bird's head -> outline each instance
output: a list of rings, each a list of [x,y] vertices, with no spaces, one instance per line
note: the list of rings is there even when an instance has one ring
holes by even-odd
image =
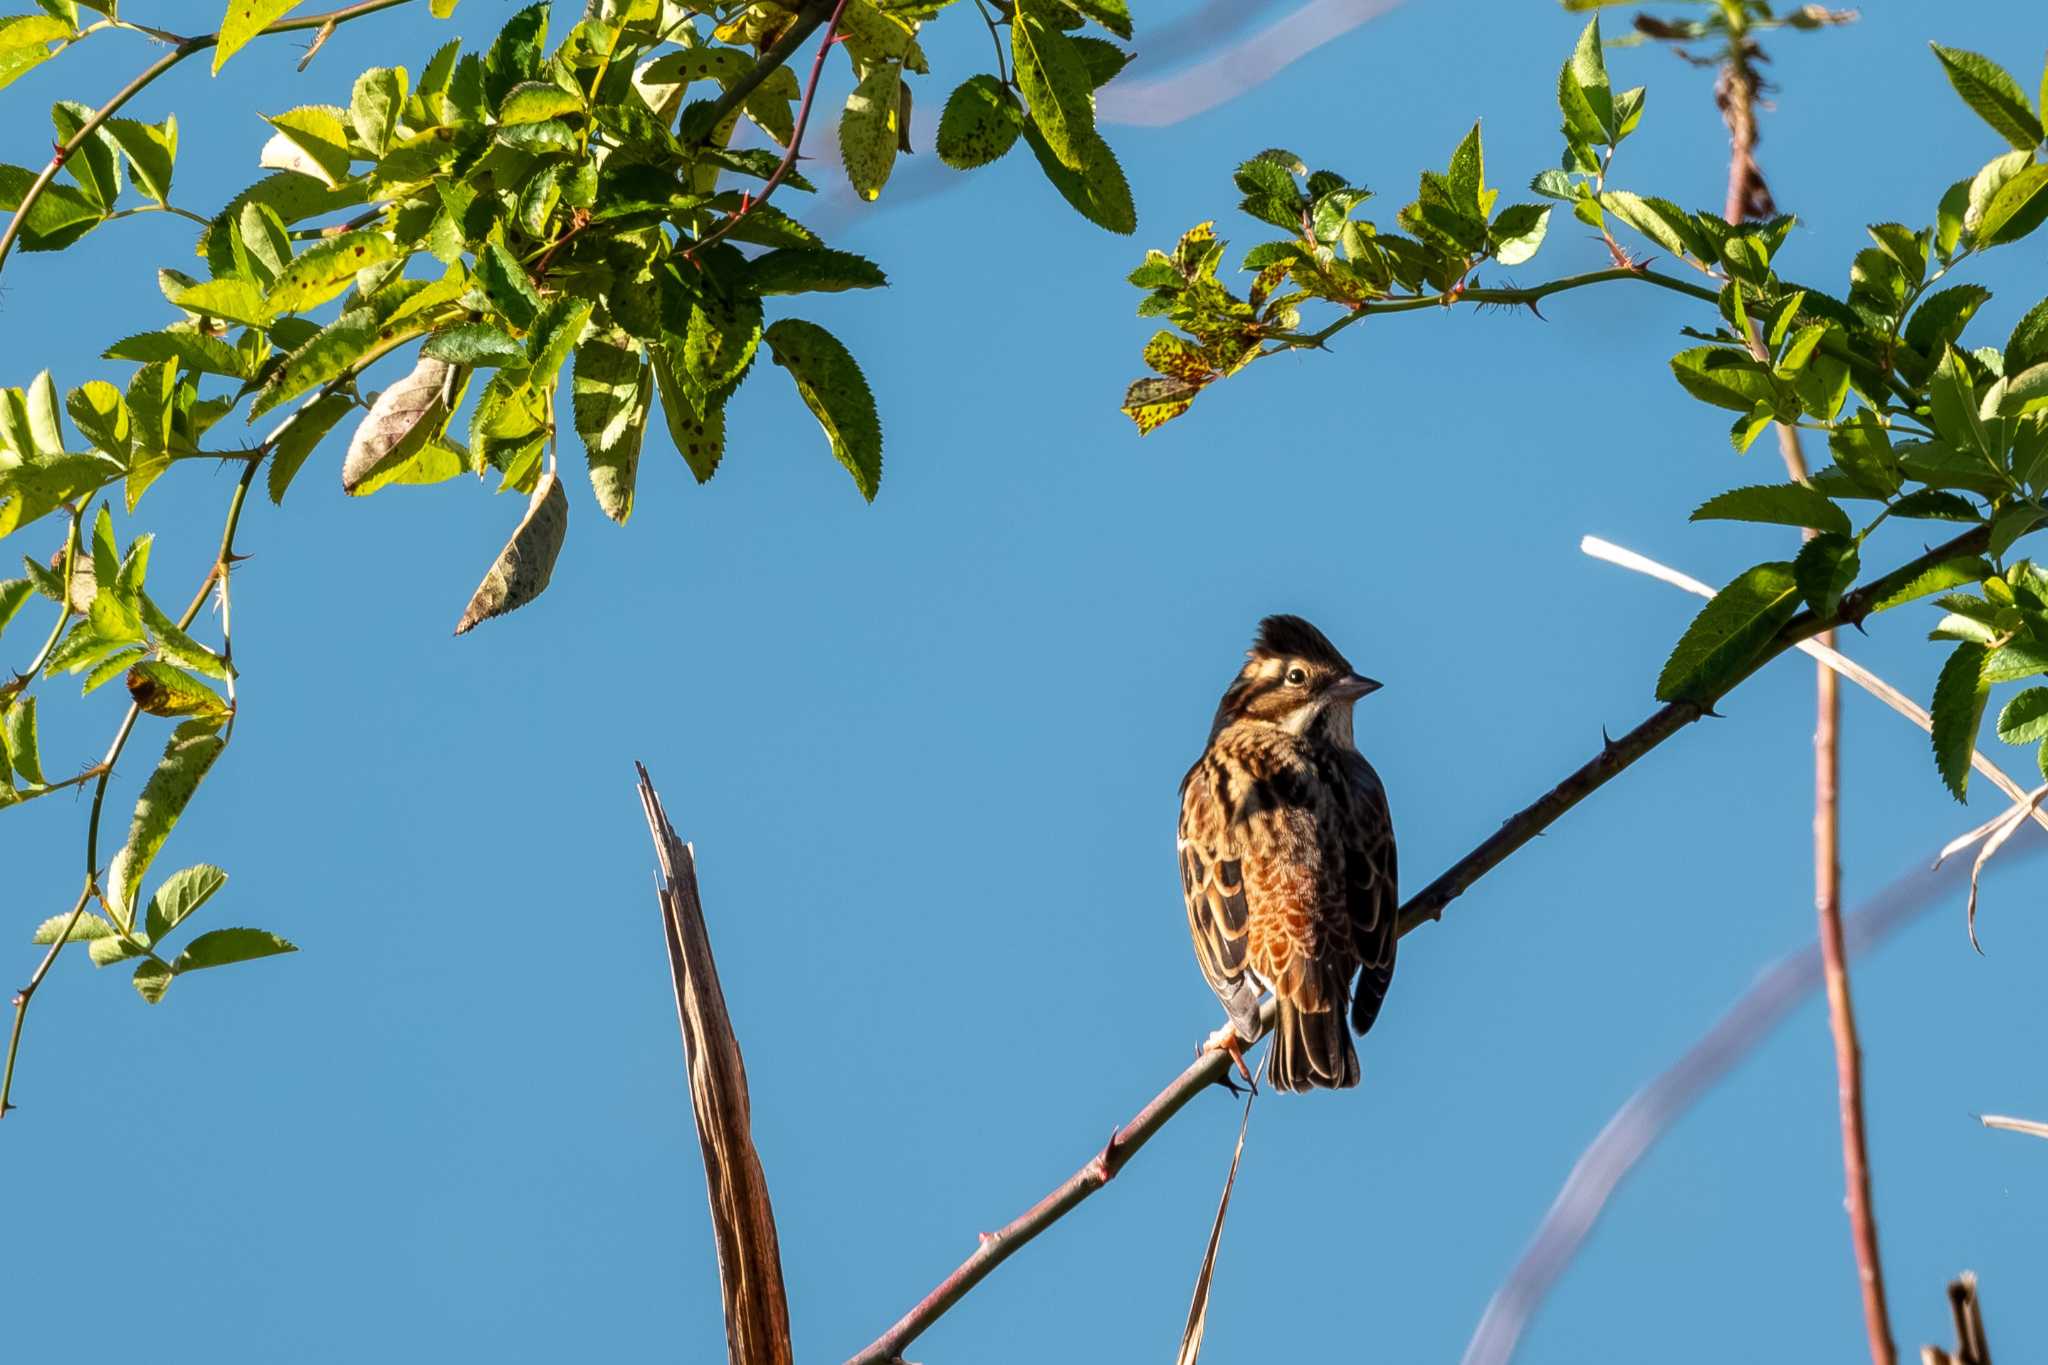
[[[1382,685],[1361,675],[1314,625],[1295,615],[1265,617],[1242,670],[1219,704],[1212,734],[1241,721],[1272,725],[1297,736],[1314,736],[1347,746],[1352,743],[1352,704]]]

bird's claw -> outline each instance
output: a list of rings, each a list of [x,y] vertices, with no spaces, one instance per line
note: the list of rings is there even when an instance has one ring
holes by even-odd
[[[1198,1057],[1219,1051],[1227,1053],[1234,1064],[1235,1069],[1253,1096],[1258,1093],[1257,1084],[1244,1058],[1245,1043],[1232,1024],[1227,1024],[1207,1038],[1198,1049]],[[1227,1070],[1217,1079],[1233,1096],[1242,1094]]]

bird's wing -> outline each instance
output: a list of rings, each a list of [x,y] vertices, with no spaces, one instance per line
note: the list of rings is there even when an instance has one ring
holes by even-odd
[[[1181,877],[1191,936],[1200,968],[1242,1036],[1249,1039],[1256,1034],[1257,989],[1246,977],[1250,912],[1238,831],[1233,826],[1233,795],[1227,773],[1212,768],[1205,758],[1183,779],[1178,849]]]
[[[1399,906],[1397,852],[1385,791],[1375,772],[1362,757],[1348,755],[1349,799],[1343,817],[1346,827],[1340,832],[1345,851],[1345,890],[1348,915],[1361,967],[1352,1000],[1352,1024],[1357,1033],[1365,1033],[1374,1023],[1389,986],[1395,965]]]

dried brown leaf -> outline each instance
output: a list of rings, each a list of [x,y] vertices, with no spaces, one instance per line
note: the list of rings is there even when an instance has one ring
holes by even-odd
[[[483,620],[505,614],[534,600],[546,588],[566,534],[568,501],[558,476],[551,470],[543,474],[535,488],[526,513],[472,597],[454,632],[459,636]]]

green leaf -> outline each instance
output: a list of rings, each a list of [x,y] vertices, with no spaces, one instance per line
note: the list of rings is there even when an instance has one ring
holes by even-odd
[[[517,83],[539,78],[542,71],[549,7],[543,2],[517,12],[504,26],[485,56],[482,72],[485,98],[492,107],[498,106]]]
[[[171,966],[172,973],[178,974],[298,951],[294,945],[271,932],[250,928],[226,928],[201,934],[192,940]]]
[[[1052,0],[1018,0],[1011,25],[1011,42],[1016,81],[1029,106],[1030,112],[1055,160],[1071,170],[1087,173],[1087,150],[1095,135],[1092,83],[1085,61],[1060,29]]]
[[[1117,234],[1128,235],[1136,229],[1136,212],[1128,181],[1106,141],[1096,136],[1083,149],[1084,168],[1078,173],[1059,162],[1034,120],[1027,118],[1021,131],[1045,175],[1066,201],[1090,221]]]
[[[699,484],[711,480],[723,458],[725,434],[723,396],[698,396],[687,377],[679,373],[665,346],[651,346],[649,357],[671,439]]]
[[[167,990],[174,973],[173,969],[153,959],[138,964],[131,978],[132,985],[147,1004],[158,1004]]]
[[[1529,204],[1515,204],[1500,211],[1489,228],[1495,259],[1503,266],[1521,264],[1535,255],[1545,239],[1550,211],[1548,206]]]
[[[764,253],[747,262],[742,276],[747,291],[763,296],[787,295],[811,292],[840,292],[845,290],[885,287],[889,280],[876,264],[854,253],[830,249],[780,249]]]
[[[4,631],[5,627],[22,605],[33,593],[35,585],[33,580],[25,577],[17,579],[0,581],[0,631]]]
[[[1799,589],[1790,562],[1769,562],[1752,567],[1730,583],[1698,614],[1674,649],[1659,677],[1656,695],[1660,701],[1690,700],[1710,702],[1743,677],[1783,624],[1796,612]]]
[[[995,76],[983,74],[971,77],[953,90],[944,107],[936,137],[936,150],[943,163],[956,169],[970,169],[994,162],[1010,150],[1022,129],[1023,115],[1015,96]]]
[[[512,126],[542,122],[568,114],[583,112],[583,100],[574,93],[547,82],[529,81],[518,84],[509,91],[499,106],[498,119],[501,125]]]
[[[2043,140],[2043,128],[2021,87],[2011,75],[1990,59],[1973,52],[1930,44],[1954,89],[1973,110],[2016,149],[2029,152]]]
[[[1573,53],[1560,73],[1559,100],[1567,136],[1586,143],[1612,143],[1615,139],[1614,103],[1603,57],[1599,22],[1596,15],[1581,33]]]
[[[1132,54],[1107,41],[1088,35],[1071,35],[1069,40],[1080,54],[1089,71],[1091,83],[1099,89],[1117,76],[1133,58]]]
[[[1847,535],[1852,527],[1845,513],[1824,495],[1801,483],[1739,487],[1710,498],[1691,514],[1691,521],[1732,520],[1805,527]]]
[[[316,244],[295,258],[274,283],[264,302],[276,314],[306,312],[343,294],[355,280],[358,271],[407,254],[393,240],[380,231],[368,229],[348,233]]]
[[[1979,406],[1970,372],[1953,346],[1946,346],[1930,386],[1933,426],[1943,440],[1955,448],[1982,456],[1991,455],[1988,437],[1979,414]]]
[[[66,395],[65,408],[80,432],[98,449],[120,461],[126,461],[130,450],[130,420],[127,407],[119,390],[106,381],[92,380],[72,390]]]
[[[73,924],[71,915],[67,912],[51,916],[40,924],[34,932],[31,942],[38,945],[55,943],[68,922],[72,926],[65,942],[91,942],[115,937],[116,930],[103,917],[91,912],[82,912]]]
[[[524,344],[499,327],[489,323],[467,323],[435,333],[424,345],[421,354],[454,364],[472,367],[507,366],[524,366],[527,362],[527,350]]]
[[[134,361],[139,363],[174,362],[196,372],[242,379],[250,378],[251,366],[248,357],[226,342],[188,328],[175,327],[162,331],[132,336],[117,342],[102,353],[105,359]]]
[[[653,382],[649,364],[623,332],[589,336],[578,348],[572,380],[572,408],[576,429],[585,444],[593,490],[604,515],[623,525],[632,512],[640,455],[652,400]]]
[[[180,289],[173,300],[177,306],[195,314],[267,330],[274,319],[275,310],[265,302],[263,291],[251,280],[238,276],[226,276]]]
[[[354,402],[346,393],[332,393],[317,398],[299,410],[274,440],[266,485],[273,504],[280,504],[293,479],[310,455],[342,416],[353,410]]]
[[[127,938],[112,937],[93,941],[89,948],[89,957],[95,966],[103,966],[140,956],[147,952],[147,946],[136,943]]]
[[[1997,732],[2002,740],[2011,744],[2028,744],[2048,738],[2048,687],[2035,686],[2021,691],[2004,706],[1997,720]]]
[[[1902,479],[1899,461],[1893,451],[1888,432],[1869,409],[1861,409],[1850,420],[1837,426],[1829,435],[1829,446],[1837,465],[1861,488],[1879,497],[1888,498],[1899,491]]]
[[[144,196],[160,204],[168,202],[178,144],[178,125],[175,115],[168,115],[162,124],[153,125],[126,118],[110,118],[103,126],[126,156],[134,185]]]
[[[560,369],[583,334],[593,309],[592,300],[561,294],[548,300],[535,320],[527,338],[529,381],[536,387],[552,388]],[[758,329],[759,303],[755,303],[755,328]]]
[[[103,210],[111,209],[123,187],[119,146],[103,128],[97,128],[85,138],[65,162],[65,167],[84,193]],[[89,106],[70,101],[59,101],[52,107],[52,117],[59,145],[69,145],[95,113]]]
[[[1969,205],[1972,179],[1966,178],[1951,185],[1941,198],[1937,206],[1935,237],[1936,250],[1945,262],[1952,258],[1959,243]]]
[[[882,63],[870,69],[847,99],[839,129],[840,155],[850,183],[861,200],[874,201],[890,176],[899,147],[900,85],[902,68],[892,63]]]
[[[145,659],[133,665],[127,672],[126,683],[132,700],[146,714],[172,718],[198,717],[218,721],[226,716],[228,708],[223,698],[198,678],[163,660]]]
[[[126,842],[115,857],[109,871],[108,897],[116,912],[131,924],[135,895],[141,880],[206,774],[226,744],[218,732],[222,722],[217,718],[187,720],[174,730],[158,766],[146,782],[133,814]]]
[[[18,698],[5,712],[5,753],[11,757],[12,766],[24,781],[34,785],[43,785],[45,781],[40,765],[37,724],[37,697],[29,695]]]
[[[1760,403],[1776,410],[1781,398],[1778,382],[1761,366],[1747,356],[1723,347],[1709,346],[1689,349],[1673,357],[1670,363],[1675,378],[1693,396],[1707,403],[1750,415]]]
[[[196,641],[164,613],[146,593],[138,593],[142,618],[161,655],[171,663],[226,683],[231,671],[222,658]]]
[[[503,615],[531,602],[546,588],[567,532],[568,504],[566,494],[554,472],[548,470],[539,477],[526,512],[470,600],[454,632],[463,635],[481,621]]]
[[[101,222],[105,216],[102,209],[81,192],[67,185],[50,183],[27,213],[20,242],[22,250],[55,250],[67,245]],[[18,166],[0,165],[0,211],[17,211],[37,177],[35,173]]]
[[[1946,786],[1959,802],[1966,800],[1971,758],[1990,686],[1984,678],[1987,650],[1983,645],[1967,643],[1958,646],[1943,666],[1933,695],[1931,740],[1938,768]]]
[[[1132,40],[1133,32],[1131,17],[1125,0],[1063,0],[1068,6],[1086,18],[1092,19],[1117,36],[1127,41]]]
[[[340,314],[290,355],[252,405],[251,419],[314,388],[332,381],[361,362],[378,347],[382,338],[374,310],[359,307]]]
[[[764,334],[776,364],[788,370],[802,398],[824,430],[834,455],[853,477],[863,496],[871,502],[876,495],[882,471],[883,438],[871,391],[857,363],[835,336],[820,326],[798,319],[784,318],[769,327]]]
[[[1842,594],[1853,584],[1860,570],[1860,560],[1857,542],[1849,536],[1826,531],[1807,540],[1794,562],[1794,575],[1802,597],[1819,616],[1832,616],[1839,606]]]
[[[201,864],[183,869],[165,880],[148,903],[145,919],[146,931],[152,942],[160,941],[216,893],[228,880],[227,874],[216,866]]]
[[[348,178],[352,159],[343,112],[338,106],[301,106],[276,116],[265,116],[276,132],[259,154],[260,166],[294,172],[332,189]]]
[[[2035,164],[2026,166],[1997,185],[1972,223],[1973,241],[1980,249],[2020,240],[2039,227],[2048,216],[2048,166]]]
[[[374,157],[382,157],[389,148],[402,116],[406,100],[408,77],[404,68],[374,67],[363,72],[354,83],[348,113],[349,123],[362,143]]]
[[[211,70],[217,75],[227,60],[249,41],[295,6],[299,0],[230,0],[220,27]]]
[[[0,88],[3,88],[62,49],[48,46],[53,42],[66,42],[72,37],[72,25],[52,17],[40,15],[23,15],[0,18]]]
[[[525,269],[499,241],[490,241],[478,255],[475,268],[477,281],[494,308],[515,328],[523,331],[532,326],[540,311],[541,301]]]

